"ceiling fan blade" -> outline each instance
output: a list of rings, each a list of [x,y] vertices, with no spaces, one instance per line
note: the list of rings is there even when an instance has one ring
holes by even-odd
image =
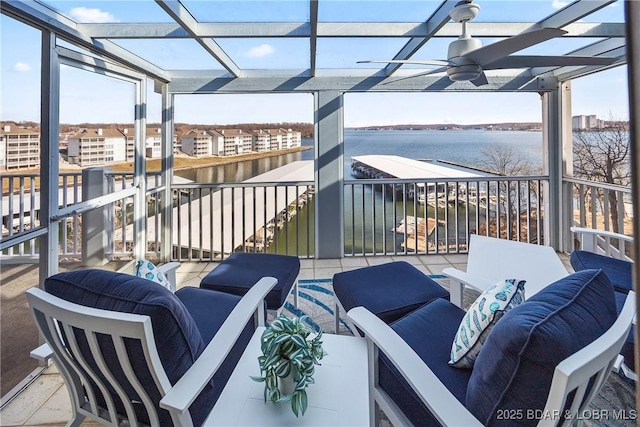
[[[418,65],[443,66],[449,65],[449,61],[437,60],[366,60],[362,61],[357,61],[357,63],[385,63],[387,64],[392,63],[407,64]]]
[[[482,72],[479,77],[471,81],[476,87],[482,86],[488,84],[488,81],[485,73],[483,72]]]
[[[529,31],[482,47],[466,53],[463,56],[484,67],[485,64],[491,64],[499,59],[526,48],[553,38],[559,37],[568,32],[560,29],[550,28],[543,28],[537,30]]]
[[[616,58],[610,57],[571,56],[570,56],[506,56],[483,66],[484,69],[501,69],[518,68],[539,67],[562,66],[577,66],[600,65],[609,65],[615,62]]]
[[[382,83],[380,84],[384,85],[389,84],[400,81],[418,77],[421,76],[438,73],[439,72],[445,72],[447,69],[447,67],[440,67],[440,68],[429,70],[408,76],[396,78]]]

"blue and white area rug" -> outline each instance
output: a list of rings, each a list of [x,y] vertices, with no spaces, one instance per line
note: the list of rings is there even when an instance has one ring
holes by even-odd
[[[599,394],[593,401],[588,412],[584,414],[583,420],[585,425],[601,427],[636,426],[637,411],[634,398],[635,394],[635,383],[613,372]],[[288,316],[297,316],[308,315],[308,325],[317,331],[321,328],[325,332],[334,334],[334,312],[335,306],[332,279],[300,279],[298,283],[299,291],[298,306],[297,310],[293,304],[293,295],[289,296],[282,313]],[[428,276],[444,287],[449,289],[449,281],[446,276],[438,275]],[[379,413],[375,424],[379,427],[386,427],[391,425],[383,414]],[[352,334],[349,329],[341,314],[339,334]],[[465,292],[465,306],[476,300],[477,294]]]

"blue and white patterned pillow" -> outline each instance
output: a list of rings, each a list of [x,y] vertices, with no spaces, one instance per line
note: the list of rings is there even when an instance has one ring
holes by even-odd
[[[135,270],[136,276],[150,280],[159,284],[171,291],[171,285],[163,273],[151,262],[147,260],[142,259],[137,262]]]
[[[452,344],[450,365],[459,368],[472,368],[475,361],[487,337],[495,324],[506,312],[524,301],[524,280],[509,279],[499,282],[484,291],[469,308],[460,325]]]

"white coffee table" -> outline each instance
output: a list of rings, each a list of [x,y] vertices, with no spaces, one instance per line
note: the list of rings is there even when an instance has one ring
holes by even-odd
[[[367,344],[364,338],[327,334],[323,334],[323,347],[328,354],[321,360],[321,366],[316,366],[314,377],[315,383],[307,387],[308,405],[305,415],[297,418],[293,413],[289,402],[275,404],[269,401],[264,402],[264,384],[253,381],[250,376],[260,376],[259,367],[257,359],[260,354],[260,337],[265,329],[258,327],[211,413],[205,422],[205,426],[369,426],[368,367]]]

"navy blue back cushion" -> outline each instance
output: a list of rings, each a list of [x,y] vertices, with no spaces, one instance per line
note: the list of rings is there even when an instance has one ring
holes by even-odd
[[[579,271],[587,269],[602,269],[610,280],[616,291],[627,294],[632,288],[632,264],[631,262],[585,251],[576,250],[572,253],[570,257],[571,264],[575,271]]]
[[[557,364],[601,336],[614,322],[617,316],[613,287],[605,274],[600,270],[585,270],[566,277],[550,285],[520,305],[507,312],[494,327],[476,361],[468,386],[466,396],[466,407],[485,425],[537,425],[537,420],[525,416],[510,420],[498,419],[498,413],[532,413],[527,411],[542,410],[546,403],[554,371]]]
[[[159,357],[172,386],[183,376],[204,349],[205,345],[194,321],[185,307],[176,296],[162,286],[145,279],[126,274],[94,269],[86,269],[58,274],[45,280],[45,290],[58,297],[77,304],[107,310],[150,316]],[[159,402],[160,395],[148,370],[142,352],[140,343],[128,342],[127,346],[134,370],[154,402]],[[114,348],[104,339],[101,344],[106,361],[114,370],[116,376],[121,384],[126,384],[126,380],[118,365]],[[204,404],[211,406],[208,395],[212,392],[210,384],[191,407],[195,425],[199,424],[193,412],[202,412],[199,407]],[[159,410],[161,425],[171,425],[171,419],[167,411]],[[144,423],[149,421],[144,409],[140,409],[139,416]],[[132,387],[126,387],[132,400],[136,400],[137,395]]]

